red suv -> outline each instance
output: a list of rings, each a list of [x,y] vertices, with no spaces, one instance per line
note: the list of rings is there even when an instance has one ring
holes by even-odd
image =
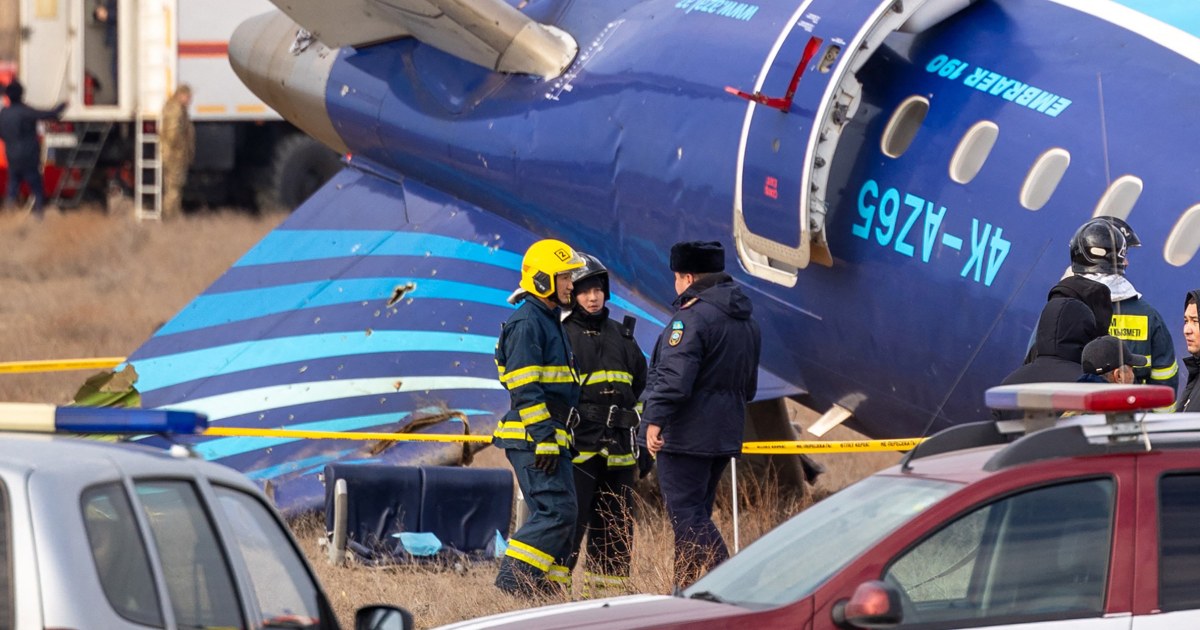
[[[964,424],[934,435],[895,467],[876,474],[824,500],[787,521],[674,597],[645,595],[581,602],[498,615],[449,627],[593,628],[883,628],[1064,628],[1137,630],[1200,627],[1200,414],[1150,414],[1143,411],[1172,403],[1173,391],[1163,387],[1055,383],[994,388],[986,395],[992,407],[1025,410],[1026,420]],[[1056,418],[1061,411],[1089,414]]]

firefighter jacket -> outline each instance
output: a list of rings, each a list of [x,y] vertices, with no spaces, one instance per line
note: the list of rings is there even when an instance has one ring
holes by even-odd
[[[645,357],[627,328],[609,318],[609,312],[607,307],[591,315],[581,308],[575,308],[565,320],[564,325],[574,352],[581,385],[579,404],[580,423],[574,429],[575,446],[578,452],[574,463],[582,463],[596,456],[606,457],[609,467],[635,466],[636,462],[633,455],[631,429],[638,427],[635,410],[640,411],[638,400],[645,388],[647,370]]]
[[[1172,336],[1158,311],[1142,298],[1134,297],[1114,303],[1114,313],[1109,333],[1123,340],[1126,348],[1131,352],[1149,358],[1149,367],[1133,369],[1137,383],[1169,386],[1174,392],[1178,392],[1178,369]],[[1170,411],[1174,409],[1159,410]]]
[[[569,456],[571,447],[566,425],[579,396],[579,387],[569,342],[561,324],[559,308],[551,309],[532,296],[528,296],[503,326],[494,352],[500,380],[511,395],[511,409],[503,417],[493,435],[493,444],[500,448],[534,451],[540,455],[557,453]]]
[[[660,425],[664,452],[700,456],[733,456],[741,453],[747,404],[754,398],[757,388],[757,372],[761,349],[761,333],[753,318],[751,301],[726,273],[715,273],[698,279],[676,299],[677,311],[660,336],[653,353],[646,391],[643,395],[644,407],[639,443],[644,444],[646,424]]]

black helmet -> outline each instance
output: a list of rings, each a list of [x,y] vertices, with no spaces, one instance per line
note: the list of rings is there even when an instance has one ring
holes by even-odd
[[[589,279],[596,278],[600,280],[602,290],[606,301],[610,299],[609,276],[607,268],[594,256],[581,252],[577,252],[584,262],[583,266],[577,269],[572,272],[572,281],[575,286],[573,293],[577,293],[580,289],[580,284]]]
[[[1140,247],[1141,243],[1131,226],[1123,219],[1113,216],[1101,216],[1095,218],[1108,222],[1119,230],[1124,237],[1128,247]]]
[[[1070,255],[1073,273],[1121,274],[1126,264],[1126,240],[1121,231],[1109,217],[1091,219],[1080,227],[1070,241]]]

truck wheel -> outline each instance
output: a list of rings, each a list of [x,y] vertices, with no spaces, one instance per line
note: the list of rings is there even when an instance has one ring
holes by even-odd
[[[256,202],[259,210],[264,212],[275,211],[291,212],[341,169],[340,155],[303,133],[293,133],[283,137],[275,146],[272,159],[258,185],[256,192]]]

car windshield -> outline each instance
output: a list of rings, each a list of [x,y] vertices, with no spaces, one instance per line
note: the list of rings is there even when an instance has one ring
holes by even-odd
[[[718,567],[683,592],[684,596],[711,599],[752,607],[774,607],[795,601],[808,594],[879,540],[936,502],[962,486],[956,483],[904,477],[874,476],[863,480],[819,502],[777,527]]]

